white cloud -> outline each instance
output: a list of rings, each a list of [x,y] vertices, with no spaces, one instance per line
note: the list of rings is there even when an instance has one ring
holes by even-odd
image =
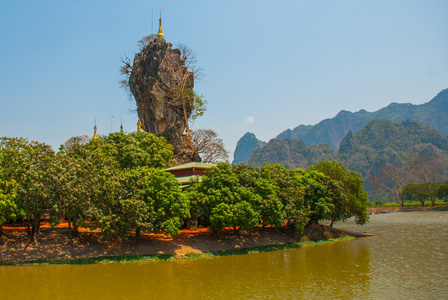
[[[252,116],[250,116],[246,118],[246,123],[253,123],[254,121],[254,117]]]

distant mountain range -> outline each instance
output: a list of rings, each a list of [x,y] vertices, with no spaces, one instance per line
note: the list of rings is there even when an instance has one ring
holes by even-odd
[[[420,105],[392,103],[386,107],[374,112],[369,112],[362,110],[354,113],[344,110],[338,113],[334,118],[324,120],[315,125],[301,125],[291,130],[289,129],[279,134],[276,138],[281,139],[287,138],[292,139],[301,139],[308,145],[318,144],[322,143],[331,145],[335,150],[338,149],[340,143],[349,131],[356,132],[373,119],[378,119],[399,122],[407,120],[413,120],[418,121],[423,124],[428,125],[439,131],[444,135],[448,135],[448,88],[441,92],[429,102]]]
[[[328,144],[323,144],[307,146],[302,140],[294,139],[272,139],[265,145],[254,150],[247,163],[257,167],[263,166],[264,162],[281,164],[288,168],[306,168],[310,165],[322,160],[335,160],[341,162],[349,169],[359,172],[366,183],[365,187],[371,199],[378,199],[383,194],[368,183],[371,175],[378,175],[379,168],[392,164],[405,166],[407,161],[419,156],[431,156],[436,157],[443,161],[448,161],[448,138],[433,128],[416,121],[404,121],[400,123],[377,119],[371,121],[356,133],[350,131],[341,142],[339,150],[335,151]],[[442,171],[445,175],[448,170],[448,165]]]
[[[392,164],[405,166],[407,161],[419,156],[429,156],[436,157],[442,161],[448,161],[448,95],[448,89],[441,92],[429,102],[421,105],[403,104],[393,103],[386,107],[372,113],[362,110],[355,113],[341,111],[336,117],[322,121],[312,126],[301,125],[292,130],[285,131],[267,143],[258,140],[254,134],[247,132],[237,144],[234,163],[243,162],[258,167],[262,166],[265,162],[281,164],[288,168],[306,168],[310,165],[323,160],[335,160],[341,162],[349,169],[359,172],[366,183],[365,187],[369,194],[369,199],[385,199],[385,194],[370,184],[369,179],[372,175],[379,175],[379,168]],[[448,165],[443,168],[442,174],[448,174]],[[441,180],[448,179],[442,175]]]
[[[443,136],[439,131],[415,121],[404,121],[400,123],[376,119],[371,121],[359,131],[355,133],[349,132],[342,141],[339,150],[335,152],[328,144],[323,144],[307,146],[302,140],[292,139],[272,139],[265,146],[255,149],[247,162],[259,168],[265,162],[278,163],[290,168],[306,168],[310,165],[322,160],[336,160],[341,162],[350,169],[357,171],[364,177],[371,176],[372,172],[389,163],[402,165],[414,155],[448,157],[448,137]]]
[[[448,135],[448,89],[445,89],[430,101],[420,105],[392,103],[386,107],[374,112],[369,112],[362,110],[354,113],[347,111],[341,111],[333,118],[324,120],[315,125],[301,125],[293,129],[289,129],[279,134],[274,140],[288,139],[284,147],[293,148],[297,147],[301,148],[312,145],[326,144],[331,146],[332,150],[337,150],[341,142],[349,132],[355,133],[372,120],[377,119],[389,121],[400,122],[408,120],[413,120],[432,127],[440,132],[444,135]],[[250,162],[259,161],[263,155],[259,151],[259,147],[263,146],[263,142],[257,139],[253,133],[247,133],[239,140],[234,153],[234,164],[247,161]],[[307,151],[317,151],[317,153],[328,153],[328,147],[324,146],[317,146]],[[254,155],[258,157],[251,158],[251,153],[258,149]],[[265,147],[276,147],[269,142]],[[304,143],[297,141],[301,139]]]

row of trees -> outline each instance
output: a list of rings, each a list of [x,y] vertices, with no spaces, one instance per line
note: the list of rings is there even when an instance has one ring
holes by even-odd
[[[441,158],[434,156],[416,156],[406,162],[406,165],[401,166],[393,164],[383,167],[379,169],[379,175],[370,177],[370,184],[390,193],[403,208],[405,201],[419,201],[423,207],[426,201],[430,201],[433,207],[437,198],[445,201],[448,197],[448,181],[442,183],[441,181],[447,176],[444,172],[446,168],[446,162]]]
[[[356,172],[346,170],[344,166],[337,162],[324,161],[313,165],[306,171],[301,169],[289,170],[278,164],[266,164],[262,167],[257,169],[251,166],[241,164],[233,166],[223,163],[209,170],[201,182],[193,182],[192,186],[186,192],[191,202],[191,216],[199,219],[200,223],[209,226],[214,231],[227,227],[233,227],[236,232],[243,228],[250,231],[256,224],[280,226],[286,221],[291,228],[300,233],[307,224],[317,223],[321,220],[332,220],[331,225],[336,221],[343,221],[354,215],[358,224],[365,224],[369,219],[366,211],[367,193],[362,189],[363,181]]]
[[[366,208],[367,195],[362,188],[363,181],[356,172],[346,170],[342,164],[335,162],[321,162],[306,170],[288,170],[280,165],[269,165],[256,169],[250,166],[221,163],[207,171],[202,181],[197,180],[183,193],[174,176],[164,171],[173,155],[172,148],[164,139],[148,133],[113,133],[103,139],[88,141],[69,141],[56,154],[48,145],[20,138],[0,138],[0,226],[8,221],[23,217],[29,234],[32,238],[39,232],[40,221],[46,213],[50,215],[52,224],[57,224],[63,218],[69,222],[68,233],[71,239],[73,227],[76,233],[78,227],[98,229],[106,236],[114,234],[124,237],[135,231],[136,235],[146,232],[163,232],[175,236],[187,218],[198,218],[201,224],[216,230],[231,226],[237,231],[243,228],[250,231],[257,224],[280,226],[286,221],[294,230],[301,232],[306,224],[325,219],[334,221],[344,220],[355,214],[358,224],[365,224],[368,219]]]

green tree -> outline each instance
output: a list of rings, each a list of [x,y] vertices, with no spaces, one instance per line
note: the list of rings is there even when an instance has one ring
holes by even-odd
[[[178,182],[175,177],[171,174],[159,169],[145,167],[128,171],[125,175],[125,182],[124,186],[125,194],[122,198],[121,203],[122,208],[120,217],[124,224],[127,224],[128,229],[136,229],[137,236],[144,230],[152,232],[157,232],[161,230],[165,233],[173,236],[179,234],[179,230],[182,225],[184,220],[190,216],[189,209],[189,200],[180,188]]]
[[[237,233],[242,227],[250,231],[260,220],[260,215],[254,207],[259,205],[259,198],[247,188],[240,184],[237,175],[233,170],[229,163],[221,163],[214,167],[208,170],[202,178],[202,182],[196,180],[186,192],[191,202],[191,211],[192,217],[199,219],[202,224],[210,225],[210,228],[216,231],[228,226],[232,226]]]
[[[240,163],[241,164],[232,165],[232,171],[236,174],[239,184],[249,189],[250,191],[255,192],[256,184],[256,182],[259,177],[259,173],[258,169],[257,169],[251,165],[247,165]]]
[[[104,139],[99,139],[93,140],[81,147],[75,147],[75,149],[70,149],[70,151],[78,151],[83,148],[100,153],[104,156],[112,157],[117,163],[120,168],[130,168],[143,167],[166,168],[173,155],[173,150],[172,146],[166,143],[166,139],[162,137],[157,137],[155,134],[149,133],[143,132],[121,133],[123,132],[111,133]]]
[[[278,227],[281,227],[285,219],[284,214],[284,208],[282,203],[279,197],[279,188],[277,184],[269,177],[269,174],[265,174],[264,177],[259,178],[256,182],[256,193],[260,198],[260,206],[259,204],[258,209],[262,222],[263,226],[274,225]]]
[[[363,180],[358,172],[347,170],[342,163],[334,161],[322,161],[310,166],[309,170],[318,170],[339,184],[338,185],[342,188],[343,196],[338,196],[332,200],[335,208],[332,218],[331,227],[335,221],[343,221],[355,215],[357,225],[358,224],[363,225],[368,222],[369,217],[368,216],[366,202],[367,204],[367,193],[363,188]]]
[[[285,219],[284,212],[284,207],[279,195],[280,193],[280,189],[276,181],[272,178],[270,169],[256,169],[249,165],[239,164],[232,167],[238,178],[238,182],[243,186],[247,188],[257,196],[259,205],[257,206],[263,226],[273,225],[281,227]]]
[[[423,184],[409,184],[404,187],[402,194],[404,200],[413,201],[419,201],[423,207],[424,205],[425,207],[425,201],[431,199],[431,197],[436,195],[432,195],[431,191],[428,190],[427,185]]]
[[[14,191],[15,183],[12,179],[11,181],[3,180],[3,171],[0,166],[0,237],[2,237],[3,231],[3,225],[8,221],[16,219],[19,212],[16,205],[15,200],[15,196]],[[0,152],[0,162],[2,159],[2,155]]]
[[[443,173],[442,171],[446,165],[446,160],[439,157],[433,156],[417,156],[407,162],[410,170],[417,178],[422,184],[426,186],[431,204],[433,207],[435,204],[435,200],[437,196],[437,190],[440,184],[439,181],[441,178]]]
[[[297,234],[301,234],[307,222],[308,222],[309,208],[305,207],[304,196],[304,192],[302,188],[302,183],[301,179],[303,175],[303,170],[298,169],[294,170],[288,170],[282,165],[265,163],[263,167],[258,170],[261,178],[267,178],[275,183],[277,196],[281,203],[281,206],[276,203],[275,207],[281,208],[283,220],[286,220],[289,227]],[[277,217],[281,217],[277,211]]]
[[[53,186],[56,203],[53,211],[56,213],[54,222],[63,216],[68,221],[68,232],[71,245],[72,243],[72,225],[76,235],[79,226],[87,227],[92,226],[92,222],[98,224],[108,210],[101,209],[101,207],[106,207],[115,201],[110,201],[105,205],[101,204],[101,200],[100,196],[107,193],[102,191],[110,181],[117,181],[117,171],[113,162],[109,159],[94,152],[89,153],[86,149],[79,149],[76,151],[85,151],[83,158],[73,154],[73,152],[68,153],[61,151],[57,154],[54,160],[54,169],[57,175],[53,181]]]
[[[321,172],[314,170],[307,170],[300,179],[303,192],[304,192],[304,198],[305,206],[309,208],[310,211],[309,216],[309,223],[318,223],[319,220],[332,219],[335,206],[333,203],[333,197],[339,196],[338,186],[335,186],[335,182]]]
[[[448,198],[448,180],[447,182],[440,184],[436,192],[438,198],[446,202]]]
[[[19,209],[23,211],[27,222],[27,230],[32,239],[39,231],[41,218],[54,204],[54,195],[52,187],[52,181],[55,175],[52,168],[52,161],[55,155],[50,146],[34,141],[30,142],[26,139],[20,138],[7,138],[5,137],[0,139],[0,149],[2,153],[1,167],[3,167],[5,180],[14,180],[17,182],[16,193],[16,203]]]

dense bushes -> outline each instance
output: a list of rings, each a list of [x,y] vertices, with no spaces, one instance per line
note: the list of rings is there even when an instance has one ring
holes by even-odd
[[[207,171],[201,179],[197,178],[191,182],[191,186],[182,192],[175,177],[164,170],[172,156],[172,147],[163,139],[147,133],[114,133],[105,138],[84,143],[71,143],[56,153],[47,145],[24,139],[0,138],[0,225],[17,217],[25,220],[28,232],[32,237],[39,232],[40,219],[46,214],[50,214],[52,224],[57,224],[63,218],[69,222],[68,234],[80,227],[99,229],[106,237],[112,234],[127,238],[133,231],[137,236],[144,232],[162,232],[175,236],[187,218],[199,219],[199,223],[216,231],[230,226],[237,232],[242,229],[251,230],[257,225],[281,226],[286,223],[294,232],[301,233],[307,223],[316,223],[322,220],[344,220],[355,214],[360,225],[367,222],[365,192],[362,188],[362,180],[357,173],[346,170],[343,165],[335,162],[318,163],[307,171],[299,169],[289,170],[280,165],[267,165],[256,169],[250,166],[221,163]]]

